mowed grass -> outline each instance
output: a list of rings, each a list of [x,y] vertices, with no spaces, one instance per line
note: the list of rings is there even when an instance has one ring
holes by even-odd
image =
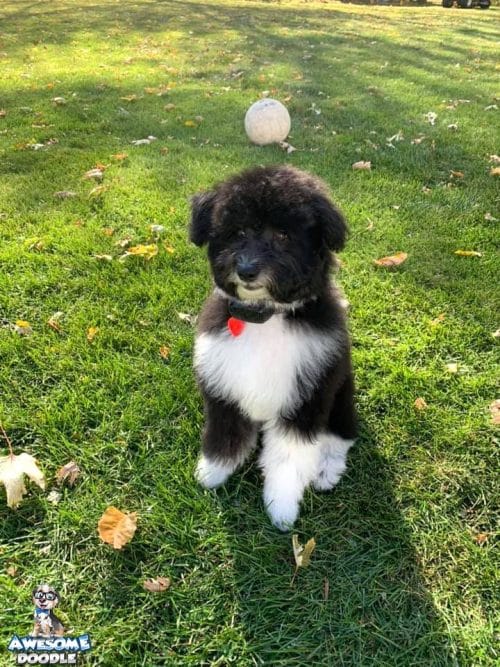
[[[81,480],[54,505],[34,486],[17,511],[8,510],[1,490],[0,605],[1,664],[11,664],[5,647],[12,634],[31,631],[31,588],[46,580],[61,590],[61,613],[73,633],[90,632],[94,646],[89,665],[384,665],[497,665],[498,571],[493,552],[498,501],[498,450],[488,405],[497,397],[498,261],[498,177],[490,176],[490,155],[500,153],[498,110],[498,70],[494,60],[499,11],[445,10],[440,7],[396,8],[309,2],[71,1],[33,2],[6,0],[0,21],[1,107],[0,128],[0,418],[17,450],[36,455],[52,491],[57,468],[74,458],[82,468]],[[293,561],[290,537],[273,530],[262,506],[260,475],[253,460],[218,492],[204,492],[193,480],[203,412],[190,367],[194,328],[177,313],[197,314],[211,286],[205,255],[187,242],[188,196],[243,168],[277,162],[289,163],[323,176],[349,220],[351,232],[338,279],[348,297],[362,432],[343,482],[330,494],[307,493],[296,531],[303,542],[314,535],[318,544],[309,568],[300,572],[291,588]],[[245,109],[265,91],[286,103],[292,116],[291,153],[249,145],[242,126]],[[139,528],[132,542],[120,552],[99,541],[96,522],[108,505],[139,513]],[[116,243],[129,236],[131,245],[155,242],[150,224],[163,225],[157,257],[117,259],[125,250]],[[399,251],[408,252],[408,260],[394,271],[374,267],[372,259]],[[171,590],[158,596],[142,590],[144,578],[170,576]],[[98,163],[106,165],[101,194],[88,194],[97,184],[82,177]],[[20,337],[11,326],[27,319],[34,334]],[[351,170],[357,160],[371,160],[372,172]],[[55,312],[61,312],[59,333],[46,324]],[[475,250],[481,257],[460,257],[454,250]],[[156,136],[151,145],[133,146],[131,141]],[[159,346],[171,348],[168,363],[161,359]],[[100,328],[92,343],[86,339],[89,327]],[[74,191],[77,196],[59,200],[57,191]],[[413,404],[420,396],[429,407],[418,411]],[[58,140],[36,151],[28,145]],[[424,117],[431,111],[438,115],[433,126]]]

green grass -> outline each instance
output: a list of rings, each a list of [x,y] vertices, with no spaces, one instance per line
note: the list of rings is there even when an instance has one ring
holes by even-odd
[[[61,590],[63,611],[73,633],[90,631],[95,647],[89,664],[112,665],[434,666],[499,664],[494,631],[498,606],[498,569],[493,552],[498,489],[496,445],[488,405],[497,397],[498,261],[495,251],[498,212],[498,180],[490,175],[489,155],[499,153],[498,110],[483,111],[499,99],[495,44],[499,11],[445,10],[440,7],[394,8],[309,2],[72,1],[34,2],[6,0],[0,19],[1,99],[0,148],[0,418],[17,449],[36,455],[52,489],[57,468],[74,458],[84,471],[76,488],[65,488],[56,507],[35,487],[17,511],[8,510],[0,490],[0,641],[3,648],[13,633],[31,630],[30,588],[46,579]],[[349,299],[362,433],[343,481],[332,494],[307,493],[296,529],[302,540],[315,536],[318,550],[290,589],[293,564],[290,537],[274,531],[262,507],[260,477],[254,461],[218,492],[205,492],[192,480],[203,414],[191,371],[192,327],[176,313],[197,313],[211,286],[204,254],[186,242],[187,196],[246,166],[285,161],[323,176],[349,220],[351,233],[339,279]],[[288,155],[276,147],[250,146],[241,127],[245,110],[265,90],[287,103],[293,120],[291,142],[299,151]],[[120,553],[98,541],[96,526],[101,513],[111,504],[140,515],[136,538]],[[117,241],[129,235],[133,244],[151,242],[150,224],[165,225],[158,257],[119,262]],[[394,272],[374,267],[372,259],[398,251],[410,253],[407,262]],[[82,175],[99,162],[107,165],[102,196],[88,197],[94,185]],[[156,597],[141,589],[144,577],[170,576],[172,589]],[[34,334],[21,338],[9,325],[20,319],[29,320]],[[63,311],[60,334],[45,324],[56,311]],[[372,172],[353,172],[352,162],[371,159]],[[26,146],[53,138],[59,142],[36,151]],[[456,257],[456,249],[480,251],[481,257]],[[60,201],[53,193],[72,189],[78,196]],[[131,141],[155,135],[152,145],[135,147]],[[161,361],[160,344],[172,348],[169,363]],[[100,327],[93,344],[85,338],[89,326]],[[405,139],[389,147],[386,139],[401,131]],[[143,90],[167,84],[164,97]],[[423,117],[429,110],[439,114],[434,127]],[[429,404],[423,412],[413,408],[417,396]],[[197,116],[204,116],[197,128],[184,125]],[[474,539],[480,532],[489,534],[483,546]],[[95,254],[112,254],[111,262],[96,260]],[[0,664],[12,664],[2,647]],[[464,172],[464,178],[450,178],[450,170]],[[121,163],[110,156],[129,153]]]

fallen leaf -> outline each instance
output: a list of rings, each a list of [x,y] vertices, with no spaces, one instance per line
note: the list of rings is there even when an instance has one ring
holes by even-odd
[[[500,156],[495,154],[491,154],[493,155],[489,155],[489,161],[495,164],[500,164]]]
[[[378,266],[389,267],[399,266],[401,264],[408,258],[408,254],[404,252],[399,252],[393,255],[383,257],[379,259],[373,260],[374,264]]]
[[[94,258],[100,261],[112,262],[113,258],[111,255],[107,254],[98,254],[94,255]]]
[[[418,397],[414,402],[414,407],[418,410],[425,410],[428,406],[426,402],[422,397]]]
[[[89,343],[93,342],[94,339],[99,331],[99,327],[94,326],[90,326],[87,332],[86,336]]]
[[[60,492],[56,491],[57,490],[53,490],[48,494],[47,499],[47,501],[54,505],[57,505],[62,497]]]
[[[499,338],[500,336],[500,329],[497,329],[496,331],[492,333],[492,336],[495,338]]]
[[[363,170],[370,171],[371,169],[371,161],[359,161],[352,164],[352,169],[355,170]]]
[[[58,311],[52,315],[47,321],[47,325],[52,329],[58,333],[61,333],[62,329],[59,321],[62,316],[63,316],[63,312],[62,311]]]
[[[467,250],[458,250],[454,251],[454,254],[458,256],[471,257],[481,257],[482,255],[481,253],[477,251]]]
[[[116,153],[118,154],[114,154],[111,156],[114,160],[118,161],[122,161],[128,158],[128,154],[126,153]]]
[[[323,582],[323,598],[326,602],[329,598],[329,594],[330,586],[329,581],[326,577]]]
[[[67,102],[65,98],[63,97],[54,97],[53,99],[52,97],[52,102],[57,106],[62,106],[67,104]]]
[[[103,170],[99,168],[95,168],[88,170],[84,175],[85,180],[86,179],[94,179],[100,181],[103,179],[104,173],[103,175]]]
[[[59,192],[55,192],[53,196],[61,199],[72,198],[77,196],[77,193],[73,191],[57,191]]]
[[[498,109],[498,105],[496,104],[492,104],[487,106],[484,108],[485,111],[496,110]]]
[[[490,175],[495,176],[500,176],[500,167],[492,167],[490,171]]]
[[[484,215],[484,219],[488,221],[493,221],[491,222],[497,221],[497,217],[496,219],[490,212],[488,212]]]
[[[184,126],[192,128],[197,127],[197,123],[195,121],[191,120],[188,120],[184,122]]]
[[[24,452],[19,455],[9,455],[5,457],[0,457],[0,482],[5,486],[8,506],[13,509],[17,508],[27,490],[24,481],[24,475],[26,475],[43,490],[45,489],[45,479],[43,474],[38,467],[35,458]]]
[[[458,372],[458,365],[456,362],[453,362],[446,364],[445,367],[448,373],[455,374]]]
[[[489,534],[487,533],[478,533],[473,538],[476,543],[481,546],[487,542],[488,540]]]
[[[70,461],[59,469],[56,474],[56,480],[59,485],[66,483],[70,486],[73,486],[80,475],[81,471],[78,465],[75,461]]]
[[[120,257],[120,262],[130,256],[140,256],[148,261],[158,254],[158,248],[157,244],[153,243],[154,244],[141,244],[128,248],[127,252]]]
[[[295,575],[300,567],[307,567],[310,563],[310,559],[311,555],[315,548],[316,543],[314,538],[309,539],[305,545],[301,545],[298,539],[298,536],[294,534],[292,537],[292,542],[293,550],[296,566]]]
[[[27,336],[32,334],[33,330],[29,323],[29,322],[22,320],[17,320],[14,326],[14,331],[18,334],[22,336]]]
[[[458,124],[456,123],[452,123],[447,126],[447,129],[454,131],[457,131],[458,129]]]
[[[167,360],[169,360],[168,359],[170,355],[170,348],[167,346],[164,345],[159,347],[159,353],[162,359]]]
[[[434,112],[431,111],[427,113],[424,116],[429,123],[430,124],[433,126],[435,125],[435,122],[437,118],[437,114]]]
[[[133,140],[131,143],[136,146],[145,145],[151,144],[151,143],[157,139],[157,138],[152,135],[150,135],[145,139]]]
[[[430,321],[430,325],[432,326],[436,326],[442,323],[445,319],[445,315],[446,314],[442,313],[437,316],[437,317]]]
[[[103,195],[105,191],[109,190],[109,185],[104,185],[102,184],[95,187],[88,193],[88,197],[91,198],[97,198]]]
[[[464,173],[461,171],[451,170],[450,175],[450,177],[454,178],[458,178],[460,179],[464,178]]]
[[[175,249],[172,246],[165,242],[164,245],[163,243],[165,249],[169,254],[173,254],[175,253]]]
[[[151,224],[150,227],[151,232],[155,234],[162,234],[165,230],[165,229],[164,225],[158,224]]]
[[[280,140],[279,145],[283,150],[286,150],[287,154],[290,154],[296,151],[297,149],[287,142],[283,141],[281,141]]]
[[[133,102],[137,101],[138,97],[136,94],[130,94],[132,95],[122,96],[121,95],[120,99],[129,102]]]
[[[18,569],[17,566],[13,565],[10,565],[7,569],[6,571],[9,576],[11,577],[15,577],[17,573]]]
[[[6,110],[4,109],[0,109],[0,118],[5,118],[7,114]]]
[[[197,317],[186,313],[178,312],[177,314],[180,320],[184,322],[188,323],[192,325],[196,322]]]
[[[102,231],[105,236],[110,237],[113,235],[115,230],[112,228],[103,228]]]
[[[137,526],[137,513],[124,513],[114,507],[108,507],[98,522],[98,532],[101,540],[111,545],[116,549],[120,549],[128,543],[134,536]]]
[[[164,106],[164,110],[169,111],[174,110],[176,107],[176,105],[172,103],[169,103]]]
[[[170,586],[171,582],[170,578],[164,577],[158,577],[153,579],[148,579],[143,582],[143,588],[149,592],[157,593],[166,591]]]
[[[495,426],[500,424],[500,399],[497,399],[491,403],[489,407],[490,407],[490,411],[492,422]]]
[[[422,191],[424,194],[428,194],[432,192],[431,188],[427,187],[428,186],[424,186],[422,187]]]

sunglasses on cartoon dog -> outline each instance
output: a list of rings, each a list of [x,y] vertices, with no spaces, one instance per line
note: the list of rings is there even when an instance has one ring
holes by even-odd
[[[54,601],[57,597],[56,593],[48,592],[47,593],[40,591],[39,591],[34,594],[34,598],[37,599],[44,599],[50,601]]]

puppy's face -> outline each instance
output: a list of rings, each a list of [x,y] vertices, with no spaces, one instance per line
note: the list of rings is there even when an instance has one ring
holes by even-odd
[[[241,300],[270,301],[285,304],[311,297],[320,293],[327,283],[331,260],[331,250],[339,250],[344,244],[346,229],[342,216],[330,201],[322,183],[308,174],[289,167],[265,167],[245,172],[216,187],[214,191],[195,196],[192,201],[191,240],[198,245],[208,244],[208,255],[216,284],[226,293]]]

